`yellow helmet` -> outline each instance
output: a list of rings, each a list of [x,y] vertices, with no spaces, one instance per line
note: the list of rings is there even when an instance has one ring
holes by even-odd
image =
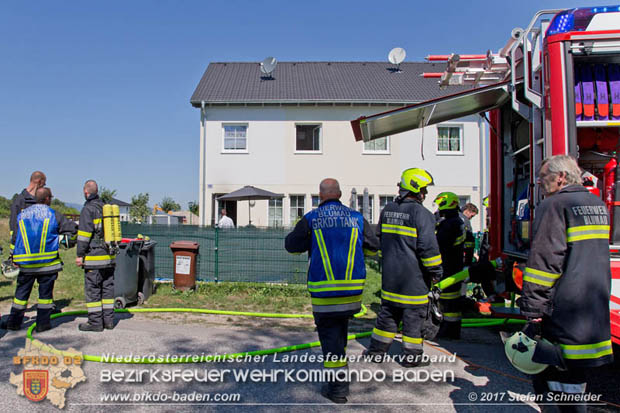
[[[489,195],[487,195],[483,200],[483,206],[486,208],[490,207],[489,206]]]
[[[532,358],[538,342],[534,340],[521,331],[516,333],[507,339],[505,343],[505,354],[512,365],[521,372],[532,375],[540,373],[549,366],[546,364],[538,363],[533,361]]]
[[[420,168],[411,168],[406,170],[402,172],[400,184],[401,189],[409,191],[415,193],[419,193],[421,189],[427,186],[434,184],[433,178],[428,171]]]
[[[457,195],[452,192],[442,192],[435,198],[434,203],[438,205],[439,210],[455,209],[459,207],[459,199]]]

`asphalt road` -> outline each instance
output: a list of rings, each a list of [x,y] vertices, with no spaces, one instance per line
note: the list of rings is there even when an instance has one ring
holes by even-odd
[[[431,356],[458,355],[455,361],[435,362],[426,367],[406,370],[394,362],[377,364],[360,361],[348,364],[351,370],[365,370],[377,380],[352,383],[348,406],[334,405],[319,394],[320,382],[302,382],[305,376],[299,372],[322,368],[319,362],[286,361],[283,354],[256,362],[210,362],[198,364],[156,365],[108,364],[86,361],[82,366],[88,380],[67,391],[65,411],[94,412],[113,410],[138,412],[149,411],[241,411],[265,412],[294,410],[311,412],[360,410],[371,412],[485,412],[540,411],[534,402],[514,400],[531,396],[531,387],[527,377],[510,366],[505,358],[497,329],[466,329],[460,341],[443,341],[427,343],[424,350]],[[142,315],[119,315],[116,329],[100,333],[83,333],[78,331],[77,324],[85,319],[68,317],[54,321],[54,329],[34,336],[42,341],[63,350],[73,347],[86,354],[97,355],[113,352],[117,355],[151,355],[218,354],[256,350],[309,342],[318,340],[315,331],[277,326],[271,319],[264,319],[249,326],[239,326],[235,318],[226,318],[224,322],[213,323],[213,317],[195,318],[189,324],[180,316],[170,316],[164,319]],[[17,332],[0,331],[0,412],[53,411],[55,407],[48,401],[34,403],[16,394],[16,387],[9,383],[9,373],[21,373],[22,367],[13,364],[13,357],[25,346],[26,335],[24,330]],[[221,380],[215,377],[208,383],[195,381],[151,382],[149,377],[162,378],[165,370],[198,370],[199,377],[206,369],[219,376],[223,370],[293,371],[295,382],[287,382],[283,374],[275,381],[262,379],[258,372],[256,381],[237,379],[230,373]],[[602,399],[620,404],[618,399],[619,379],[612,369],[597,371],[589,391],[602,393]],[[220,395],[233,393],[240,399],[234,402],[202,403],[182,401],[181,397],[196,394]],[[126,376],[144,371],[141,383],[103,382],[110,375],[107,371],[119,371]],[[359,355],[368,346],[369,338],[348,342],[348,355]],[[102,401],[102,396],[124,394],[137,401],[121,402]],[[285,354],[297,356],[321,354],[319,347]],[[421,369],[438,376],[439,381],[425,380]],[[177,397],[177,401],[156,402],[155,397]],[[400,342],[392,344],[391,353],[397,355],[401,350]],[[399,374],[409,374],[408,380],[398,381]],[[600,411],[612,409],[606,404]],[[419,382],[413,381],[414,371]]]

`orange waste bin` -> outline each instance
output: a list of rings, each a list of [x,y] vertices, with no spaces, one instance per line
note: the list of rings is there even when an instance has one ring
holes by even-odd
[[[190,289],[195,289],[196,281],[197,256],[199,252],[199,243],[191,241],[175,241],[170,244],[170,249],[172,250],[174,259],[174,279],[173,284],[175,289],[183,291]]]

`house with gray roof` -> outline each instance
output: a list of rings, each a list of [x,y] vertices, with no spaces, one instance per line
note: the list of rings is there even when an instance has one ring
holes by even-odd
[[[269,76],[261,72],[259,62],[219,62],[209,64],[189,102],[200,111],[200,156],[199,187],[200,225],[211,225],[218,221],[221,209],[225,208],[237,226],[247,226],[250,212],[253,226],[289,226],[318,204],[318,184],[324,177],[332,177],[339,180],[343,194],[341,201],[366,210],[368,221],[377,222],[381,208],[395,196],[401,172],[406,168],[419,167],[429,170],[435,181],[425,204],[430,210],[435,195],[443,191],[454,191],[464,201],[481,205],[486,192],[486,172],[483,167],[486,156],[484,144],[486,129],[481,118],[472,116],[364,143],[355,141],[350,121],[365,116],[460,92],[459,88],[439,89],[436,79],[423,78],[422,73],[444,71],[444,63],[404,62],[397,68],[388,62],[280,62]],[[281,199],[222,203],[216,198],[246,185],[250,185],[284,195]],[[480,220],[474,219],[474,228],[480,229]]]

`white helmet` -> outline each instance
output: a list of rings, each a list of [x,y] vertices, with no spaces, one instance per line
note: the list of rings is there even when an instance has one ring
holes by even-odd
[[[1,266],[2,273],[5,277],[9,279],[13,279],[17,277],[19,273],[19,267],[15,266],[11,260],[6,260],[1,263],[0,268]]]
[[[512,365],[521,372],[532,375],[540,373],[548,367],[548,364],[537,363],[532,360],[537,345],[537,341],[529,337],[521,331],[514,334],[505,341],[505,354]],[[543,343],[548,340],[542,339]]]

